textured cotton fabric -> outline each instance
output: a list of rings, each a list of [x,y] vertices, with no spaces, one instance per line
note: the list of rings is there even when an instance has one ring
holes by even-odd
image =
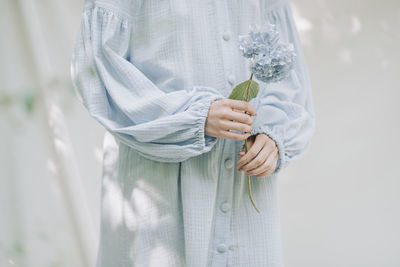
[[[78,96],[91,115],[105,128],[101,205],[101,228],[97,267],[151,266],[198,267],[210,266],[265,267],[284,266],[279,223],[278,186],[277,174],[293,160],[304,154],[314,133],[315,119],[309,79],[299,38],[293,19],[290,3],[286,0],[205,0],[199,1],[177,0],[101,0],[85,2],[79,33],[77,37],[71,66],[73,82]],[[235,85],[248,79],[250,75],[248,60],[242,56],[238,48],[238,35],[248,33],[250,23],[261,23],[275,23],[283,41],[293,42],[297,56],[296,68],[280,83],[268,84],[261,82],[258,97],[249,101],[257,110],[251,134],[266,133],[275,141],[280,153],[276,169],[271,175],[260,178],[251,175],[254,200],[261,213],[257,213],[249,200],[246,172],[238,172],[236,166],[244,142],[207,136],[204,129],[209,107],[213,101],[227,97]]]

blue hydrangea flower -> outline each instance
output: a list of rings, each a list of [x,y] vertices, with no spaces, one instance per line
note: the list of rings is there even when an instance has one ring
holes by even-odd
[[[250,31],[248,35],[239,35],[239,48],[242,52],[243,56],[250,59],[250,69],[256,78],[264,82],[277,82],[287,77],[292,69],[294,68],[296,54],[294,51],[294,47],[292,43],[284,43],[280,41],[279,33],[276,29],[276,25],[268,23],[260,27],[256,24],[250,26]]]

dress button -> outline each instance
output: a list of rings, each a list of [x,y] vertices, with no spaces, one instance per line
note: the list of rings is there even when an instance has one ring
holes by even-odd
[[[226,252],[227,248],[227,246],[226,245],[222,243],[223,244],[219,244],[217,248],[217,251],[221,253],[222,253]]]
[[[222,36],[225,41],[229,41],[230,39],[230,33],[227,31],[225,31]]]
[[[227,158],[224,163],[225,167],[228,169],[233,167],[233,160],[231,158]]]
[[[223,202],[220,206],[221,211],[225,213],[229,211],[230,209],[230,205],[229,203],[225,201],[226,202]]]
[[[228,81],[232,86],[234,84],[235,80],[235,76],[232,74],[228,76]]]

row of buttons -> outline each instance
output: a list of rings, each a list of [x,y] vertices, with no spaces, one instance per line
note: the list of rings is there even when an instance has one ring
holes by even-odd
[[[220,206],[220,210],[225,213],[229,211],[230,209],[230,204],[226,201],[224,201]],[[224,163],[224,166],[228,169],[229,169],[233,167],[233,160],[231,158],[227,158]]]
[[[229,41],[231,37],[231,35],[229,31],[225,31],[222,35],[223,40],[225,41]],[[230,85],[233,85],[235,82],[235,76],[232,74],[231,73],[228,77],[228,81]]]
[[[224,213],[226,213],[230,210],[231,206],[227,201],[224,201],[220,206],[220,210]],[[226,244],[222,243],[218,245],[217,250],[220,253],[225,253],[227,250],[228,249]],[[231,158],[227,158],[224,163],[225,168],[229,169],[233,167],[233,161]],[[231,250],[233,250],[233,245],[229,246],[230,251]],[[225,37],[225,34],[224,36],[224,40],[226,40]],[[229,41],[229,37],[226,37],[228,39]]]
[[[220,197],[218,200],[220,203],[219,208],[223,215],[221,214],[217,217],[216,222],[216,230],[218,234],[216,236],[217,240],[221,241],[228,240],[229,230],[227,226],[229,226],[230,216],[229,212],[231,209],[231,198],[230,200],[231,191],[230,187],[221,186]],[[234,74],[233,74],[231,57],[232,57],[229,51],[231,51],[230,43],[228,43],[231,39],[231,32],[227,28],[225,22],[224,25],[225,31],[222,32],[222,42],[227,42],[222,46],[226,46],[223,52],[226,71],[227,77],[226,76],[227,82],[230,86],[234,85],[236,78]],[[227,175],[231,177],[232,169],[234,166],[234,161],[231,157],[227,157],[224,161],[224,165],[226,172],[222,171],[223,178]],[[216,252],[219,254],[223,254],[227,252],[228,246],[224,243],[219,243],[216,248]],[[230,180],[220,179],[218,183],[231,183],[234,181]],[[226,11],[226,7],[220,4],[223,2],[218,2],[217,4],[222,10]],[[229,250],[233,251],[233,245],[230,245]],[[225,257],[220,255],[216,257]]]

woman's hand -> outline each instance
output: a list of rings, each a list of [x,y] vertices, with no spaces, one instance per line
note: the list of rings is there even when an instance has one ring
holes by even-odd
[[[252,130],[251,126],[253,122],[252,116],[256,115],[255,108],[246,101],[234,100],[225,98],[214,101],[210,106],[207,119],[205,125],[205,134],[210,136],[217,137],[226,138],[236,140],[243,140],[249,137]],[[230,130],[235,130],[240,131],[245,133],[240,133],[230,132]],[[245,111],[250,114],[242,112]]]
[[[268,135],[264,134],[259,134],[251,136],[247,139],[248,152],[241,151],[238,155],[242,158],[237,162],[237,166],[240,172],[241,170],[247,171],[245,175],[256,175],[259,177],[266,176],[270,174],[275,170],[279,154],[278,149],[273,139],[271,139]]]

